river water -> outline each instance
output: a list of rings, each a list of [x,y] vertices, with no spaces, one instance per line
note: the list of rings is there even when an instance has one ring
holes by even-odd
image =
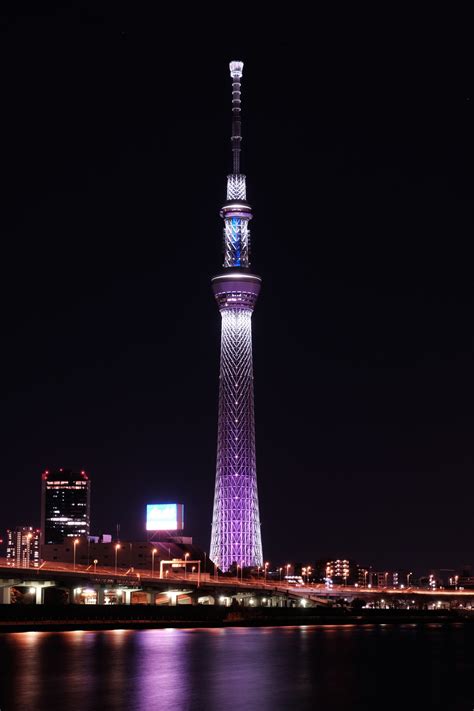
[[[45,711],[133,710],[147,711],[253,711],[359,709],[384,711],[388,709],[435,709],[471,711],[474,707],[474,625],[423,624],[419,625],[323,626],[214,629],[183,629],[8,633],[0,635],[0,711]]]

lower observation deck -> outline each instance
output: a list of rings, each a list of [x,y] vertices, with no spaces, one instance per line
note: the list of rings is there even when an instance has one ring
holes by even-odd
[[[230,270],[217,276],[212,279],[212,288],[220,310],[236,308],[246,308],[253,310],[261,288],[261,277],[243,270]]]

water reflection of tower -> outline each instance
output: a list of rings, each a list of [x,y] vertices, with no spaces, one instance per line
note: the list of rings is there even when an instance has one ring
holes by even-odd
[[[250,271],[250,234],[248,226],[252,216],[250,205],[246,202],[246,178],[240,171],[241,127],[241,92],[242,62],[230,62],[232,82],[232,134],[233,170],[227,179],[227,199],[221,212],[224,222],[224,269],[211,281],[222,319],[221,354],[220,370],[217,461],[210,557],[221,569],[226,570],[234,563],[246,566],[257,566],[263,564],[256,470],[251,316],[261,287],[261,279]]]

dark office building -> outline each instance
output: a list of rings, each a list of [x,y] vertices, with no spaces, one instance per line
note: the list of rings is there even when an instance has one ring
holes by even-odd
[[[59,544],[67,537],[77,537],[89,535],[90,527],[90,480],[85,472],[75,473],[70,470],[60,469],[56,471],[45,471],[42,476],[41,522],[42,544],[54,543]]]

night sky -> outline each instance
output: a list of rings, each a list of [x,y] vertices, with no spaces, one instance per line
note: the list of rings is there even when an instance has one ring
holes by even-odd
[[[49,13],[4,16],[0,25],[1,97],[2,366],[0,527],[40,524],[40,471],[60,466],[85,469],[92,478],[92,531],[113,532],[120,521],[122,537],[143,538],[146,502],[183,501],[189,534],[208,551],[215,475],[220,318],[209,283],[220,268],[222,224],[219,214],[230,170],[231,86],[227,62],[243,59],[243,161],[254,218],[252,223],[253,267],[264,279],[253,322],[258,474],[264,556],[274,564],[343,555],[377,567],[451,567],[474,562],[473,391],[473,292],[472,288],[473,102],[470,39],[447,28],[389,32],[385,24],[367,38],[346,25],[320,23],[300,35],[283,22],[261,35],[226,31],[224,19],[215,39],[206,39],[193,24],[196,17],[162,19],[162,15],[94,9],[51,9]]]

